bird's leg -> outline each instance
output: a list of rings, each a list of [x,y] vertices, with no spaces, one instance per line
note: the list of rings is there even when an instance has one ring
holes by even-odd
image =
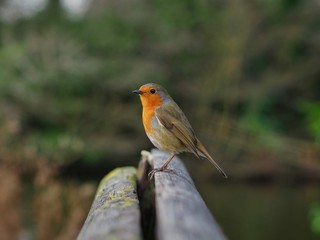
[[[149,172],[148,177],[149,175],[150,180],[152,179],[155,173],[160,172],[166,170],[166,169],[168,165],[175,156],[177,154],[172,154],[165,162],[160,168],[156,168]]]
[[[172,154],[165,162],[160,169],[162,171],[166,169],[168,165],[175,156],[177,154]]]

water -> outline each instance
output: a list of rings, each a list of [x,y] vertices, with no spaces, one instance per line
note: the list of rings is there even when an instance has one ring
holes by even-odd
[[[244,240],[284,240],[288,239],[293,240],[311,240],[320,239],[319,232],[312,231],[312,226],[315,220],[313,212],[314,206],[318,206],[320,202],[320,191],[317,186],[299,185],[300,186],[284,185],[261,185],[239,184],[214,184],[196,183],[197,187],[214,216],[229,239]]]

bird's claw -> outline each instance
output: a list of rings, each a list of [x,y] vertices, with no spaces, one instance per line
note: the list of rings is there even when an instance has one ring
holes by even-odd
[[[160,172],[169,172],[173,171],[173,169],[163,168],[156,168],[152,170],[148,173],[148,176],[151,181],[152,180],[155,174],[155,173]]]
[[[160,168],[156,168],[152,170],[151,170],[148,175],[149,179],[152,180],[155,174],[155,173],[163,171],[164,170]]]

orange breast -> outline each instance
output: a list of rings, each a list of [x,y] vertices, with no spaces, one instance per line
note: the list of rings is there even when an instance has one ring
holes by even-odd
[[[142,116],[143,122],[144,127],[147,134],[151,134],[152,132],[151,124],[152,118],[153,118],[155,113],[155,109],[162,104],[162,100],[160,96],[141,96],[141,99],[143,108],[143,112]]]
[[[154,108],[148,108],[144,107],[143,109],[143,113],[142,117],[143,119],[143,123],[145,130],[147,134],[151,134],[152,133],[151,122],[154,115]]]

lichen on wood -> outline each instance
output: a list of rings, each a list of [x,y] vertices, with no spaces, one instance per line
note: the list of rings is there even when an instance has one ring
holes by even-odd
[[[140,224],[140,215],[139,202],[137,196],[136,171],[135,167],[125,167],[121,168],[117,168],[104,177],[104,179],[100,182],[93,204],[77,240],[96,239],[106,239],[137,240],[141,240],[142,236]]]

